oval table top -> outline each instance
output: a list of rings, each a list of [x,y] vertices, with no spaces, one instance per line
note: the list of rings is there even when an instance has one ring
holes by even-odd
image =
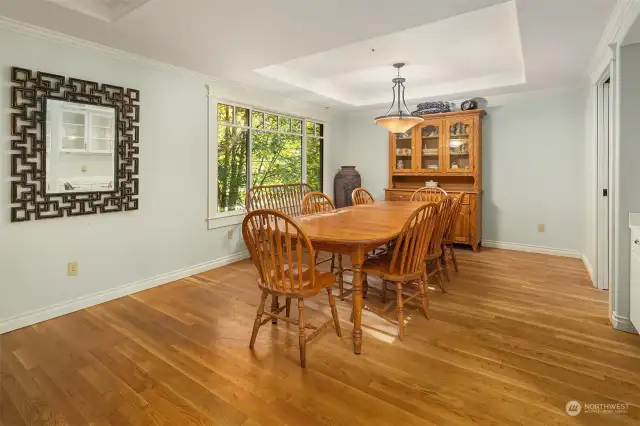
[[[296,217],[296,221],[312,241],[342,244],[356,244],[385,243],[397,237],[410,215],[425,202],[397,201],[377,201],[373,204],[346,207],[323,213]]]

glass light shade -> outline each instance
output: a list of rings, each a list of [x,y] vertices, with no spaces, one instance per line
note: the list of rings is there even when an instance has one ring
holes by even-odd
[[[399,115],[388,115],[375,118],[375,123],[384,127],[393,133],[405,133],[411,128],[420,123],[424,121],[424,119],[420,117],[408,115]]]

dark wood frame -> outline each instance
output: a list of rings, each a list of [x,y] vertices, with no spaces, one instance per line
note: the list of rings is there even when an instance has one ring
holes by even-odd
[[[17,222],[71,216],[134,210],[138,210],[139,180],[139,132],[140,94],[138,90],[56,75],[12,66],[11,73],[11,213],[11,222]],[[114,143],[115,155],[115,176],[114,191],[105,192],[81,192],[54,194],[46,193],[46,104],[48,99],[52,99],[114,108],[116,112],[116,130]]]

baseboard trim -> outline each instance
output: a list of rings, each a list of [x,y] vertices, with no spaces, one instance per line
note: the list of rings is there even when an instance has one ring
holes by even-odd
[[[584,265],[587,270],[589,276],[594,286],[597,287],[597,285],[593,271],[593,269],[588,258],[583,254],[582,254],[581,258]]]
[[[612,325],[614,329],[627,332],[636,334],[637,332],[631,321],[629,317],[616,315],[616,312],[612,312],[611,319]]]
[[[67,302],[56,304],[46,308],[32,311],[0,321],[0,334],[15,330],[99,304],[155,287],[193,275],[233,263],[248,258],[248,252],[242,252],[174,271],[93,294],[80,297]]]
[[[482,246],[491,248],[495,248],[527,252],[574,258],[580,259],[583,256],[580,252],[573,250],[553,248],[548,247],[531,245],[497,241],[486,240],[482,240]]]

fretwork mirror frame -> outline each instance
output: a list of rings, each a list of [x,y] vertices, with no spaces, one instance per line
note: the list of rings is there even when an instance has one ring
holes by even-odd
[[[11,221],[15,222],[133,210],[138,210],[139,180],[139,134],[140,94],[138,90],[105,84],[17,67],[12,67],[11,72],[11,205]],[[116,159],[114,190],[109,192],[46,193],[46,103],[48,99],[111,107],[116,109],[115,155]]]

